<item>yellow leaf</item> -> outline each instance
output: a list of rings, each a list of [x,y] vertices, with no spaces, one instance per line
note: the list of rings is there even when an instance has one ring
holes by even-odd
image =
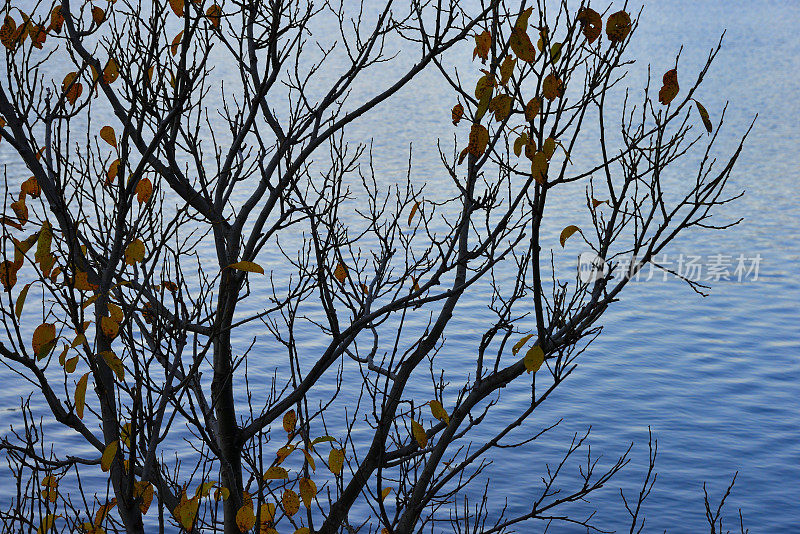
[[[326,436],[321,436],[313,439],[310,445],[312,448],[316,445],[320,443],[328,442],[332,442],[336,441],[335,438],[331,437],[332,436],[324,435]]]
[[[334,276],[340,283],[344,283],[348,276],[348,268],[344,263],[340,261],[337,265],[334,271]]]
[[[278,466],[272,466],[263,474],[263,480],[288,479],[288,473],[286,469],[282,467]]]
[[[80,357],[76,355],[65,362],[64,366],[67,373],[73,373],[76,369],[77,364]]]
[[[436,400],[432,400],[430,403],[430,409],[433,416],[437,419],[441,421],[449,424],[449,416],[447,412],[443,407],[440,401]]]
[[[40,526],[37,530],[37,534],[44,534],[51,530],[57,517],[60,517],[60,515],[51,514],[47,514],[42,520]]]
[[[218,4],[214,4],[208,8],[206,12],[206,16],[211,24],[215,29],[219,29],[221,18],[221,8]]]
[[[550,52],[552,65],[555,65],[559,60],[561,56],[562,44],[563,43],[557,42],[552,44]]]
[[[45,323],[38,326],[33,333],[32,343],[32,347],[34,354],[39,361],[49,354],[55,346],[56,342],[56,332],[55,325],[49,323]]]
[[[428,440],[426,433],[422,425],[415,420],[411,420],[412,433],[414,438],[421,448],[426,447]]]
[[[555,151],[556,143],[554,138],[548,137],[543,144],[543,151],[548,161],[551,159]]]
[[[119,444],[118,440],[115,440],[107,445],[102,455],[101,460],[101,467],[102,471],[107,472],[110,470],[112,462],[115,457],[117,453]]]
[[[120,438],[123,444],[130,448],[130,443],[131,423],[125,423],[120,430]]]
[[[285,413],[283,417],[283,422],[282,420],[284,430],[288,433],[293,432],[295,428],[297,419],[295,410],[292,409]]]
[[[124,314],[122,309],[118,306],[112,302],[107,302],[106,306],[112,319],[118,323],[122,323],[124,319]]]
[[[99,354],[104,360],[107,365],[113,370],[117,377],[120,381],[124,380],[124,367],[121,361],[114,352],[110,351],[104,351]]]
[[[100,136],[104,141],[110,145],[115,148],[117,147],[117,143],[115,131],[113,127],[109,126],[103,126],[100,131]]]
[[[529,334],[521,338],[517,343],[516,342],[512,348],[512,354],[515,355],[519,352],[524,345],[529,340],[533,337],[533,334]]]
[[[264,269],[259,265],[253,262],[245,261],[241,261],[230,265],[227,267],[234,269],[247,272],[256,272],[254,273],[264,274]]]
[[[186,500],[185,494],[180,503],[176,507],[174,511],[174,515],[181,525],[186,531],[191,531],[194,525],[199,507],[199,498],[195,497]],[[237,516],[237,524],[238,522],[238,514]]]
[[[410,213],[408,217],[408,224],[410,225],[413,218],[420,206],[420,202],[416,201],[413,205]]]
[[[296,445],[289,444],[284,446],[279,449],[276,453],[278,464],[282,463],[285,459],[287,457],[296,449]]]
[[[271,503],[262,503],[260,507],[259,519],[262,524],[261,529],[263,531],[266,523],[272,522],[275,516],[276,509],[275,504]]]
[[[184,13],[184,0],[169,0],[170,6],[175,14],[179,17],[183,17]]]
[[[315,470],[315,462],[308,450],[303,449],[303,453],[309,465],[312,469],[314,472]]]
[[[525,367],[528,373],[532,372],[534,373],[539,370],[544,361],[544,354],[541,348],[537,345],[527,351],[523,361]]]
[[[336,449],[334,448],[330,450],[328,464],[331,472],[336,475],[340,475],[342,472],[344,460],[344,449]]]
[[[500,72],[501,76],[500,80],[500,84],[505,86],[510,78],[516,65],[517,60],[509,55],[505,57],[500,67]]]
[[[94,522],[94,526],[98,527],[104,520],[108,514],[116,505],[116,499],[112,499],[112,500],[103,505],[99,507],[95,515]]]
[[[133,265],[134,263],[143,261],[145,256],[145,249],[144,244],[141,240],[137,238],[132,241],[127,247],[124,254],[125,256],[125,262],[129,265]]]
[[[547,173],[549,166],[545,153],[541,151],[537,151],[533,157],[531,167],[531,174],[535,181],[541,184],[546,182]]]
[[[220,486],[215,490],[214,497],[215,502],[221,500],[219,499],[226,500],[230,497],[230,489]]]
[[[708,112],[704,106],[699,102],[695,100],[695,103],[704,125],[708,133],[711,133],[713,130],[713,126]]]
[[[315,483],[311,479],[307,478],[301,478],[299,484],[300,495],[305,506],[309,509],[311,508],[311,502],[315,497],[317,493],[317,487]]]
[[[509,45],[511,49],[518,58],[524,62],[531,63],[535,61],[536,52],[532,42],[525,28],[519,25],[519,20],[518,23],[512,30],[509,40]]]
[[[496,121],[501,122],[505,120],[510,114],[512,106],[513,100],[511,96],[506,94],[499,94],[492,99],[489,105],[489,110],[494,113]]]
[[[37,247],[34,258],[37,261],[41,263],[51,256],[51,251],[53,236],[50,224],[46,220],[42,225],[37,242]]]
[[[153,190],[153,186],[151,181],[147,178],[142,178],[137,184],[135,191],[137,194],[137,199],[140,204],[144,204],[148,202],[152,195]]]
[[[299,511],[299,498],[297,494],[293,491],[289,489],[285,489],[283,493],[281,498],[281,502],[284,510],[287,516],[291,517]]]
[[[386,487],[388,488],[384,488],[381,493],[381,501],[384,501],[389,494],[391,493],[392,489],[391,487]]]
[[[102,316],[100,322],[101,330],[105,336],[112,340],[118,336],[119,330],[120,325],[110,317],[106,316]]]
[[[295,534],[311,534],[311,532],[309,528],[307,527],[300,527],[302,528],[298,528],[294,533]]]
[[[560,235],[560,243],[563,249],[565,245],[566,240],[570,237],[576,232],[580,231],[579,227],[573,225],[569,225],[563,229]]]
[[[76,413],[79,419],[83,419],[85,404],[85,398],[88,382],[89,373],[85,373],[79,380],[76,387],[74,400]]]
[[[140,499],[140,510],[142,514],[146,514],[152,502],[154,495],[154,489],[152,484],[147,481],[134,481],[134,490],[133,497]]]

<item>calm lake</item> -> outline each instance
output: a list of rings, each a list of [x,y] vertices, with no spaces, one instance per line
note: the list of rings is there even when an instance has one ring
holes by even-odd
[[[625,85],[638,92],[649,63],[657,73],[670,69],[682,44],[681,72],[695,73],[725,30],[724,46],[697,96],[716,121],[726,101],[730,102],[719,146],[720,156],[731,152],[756,113],[759,117],[731,179],[730,192],[747,191],[722,214],[728,221],[743,217],[743,223],[723,232],[691,232],[671,247],[665,259],[676,264],[699,256],[704,278],[711,262],[728,262],[729,276],[710,281],[710,296],[703,299],[682,282],[656,271],[650,279],[632,283],[602,319],[603,333],[579,361],[579,368],[536,415],[527,433],[564,420],[548,437],[524,448],[495,451],[489,471],[493,507],[508,502],[509,514],[523,513],[540,484],[539,476],[546,463],[558,461],[573,434],[591,428],[592,451],[610,463],[634,441],[630,464],[588,503],[580,503],[574,512],[599,509],[596,523],[608,529],[625,529],[626,514],[618,491],[637,492],[647,466],[648,425],[658,440],[657,484],[644,509],[648,517],[645,532],[704,532],[703,482],[718,501],[736,470],[739,474],[726,513],[731,530],[739,507],[751,532],[793,532],[800,528],[800,184],[800,37],[800,3],[791,1],[678,1],[647,3],[629,55],[637,60]],[[444,180],[434,142],[452,143],[454,130],[448,116],[455,99],[435,72],[425,74],[371,117],[354,124],[346,133],[353,142],[372,143],[377,176],[388,185],[405,179],[409,143],[414,143],[412,178],[435,189],[437,180]],[[461,304],[438,362],[444,369],[457,367],[475,345],[486,300],[478,295]],[[0,366],[0,430],[19,423],[19,397],[31,394],[32,386]],[[254,372],[270,376],[276,364],[256,343],[248,362]],[[86,450],[82,442],[59,427],[46,425],[58,446]],[[525,395],[508,394],[499,413],[513,414],[530,401]],[[0,507],[6,506],[14,488],[6,470],[0,467]],[[260,322],[238,332],[237,342],[243,346],[264,333]],[[734,273],[740,255],[759,267],[739,281]],[[265,269],[281,269],[278,256],[262,258]],[[584,532],[581,528],[554,524],[549,532]],[[554,236],[563,228],[563,220],[544,221]],[[0,146],[0,161],[11,163],[8,146]],[[540,533],[546,525],[537,524],[519,531]],[[34,394],[32,402],[42,415],[44,402]],[[259,310],[259,302],[252,300],[242,312]],[[312,353],[320,344],[310,339],[304,348]],[[686,162],[687,179],[693,179],[691,162]],[[631,2],[629,11],[636,12],[640,4]],[[578,247],[566,250],[577,257]],[[483,490],[482,480],[473,490]]]

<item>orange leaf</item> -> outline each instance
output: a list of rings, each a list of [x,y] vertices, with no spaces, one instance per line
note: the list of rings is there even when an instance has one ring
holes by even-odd
[[[408,224],[410,225],[414,216],[418,210],[420,205],[420,201],[416,201],[412,207],[411,211],[408,217]]]
[[[589,43],[593,42],[600,36],[602,28],[602,18],[598,12],[590,8],[581,8],[575,20],[580,23],[582,33],[587,39]]]
[[[177,54],[181,43],[182,37],[184,32],[180,31],[175,37],[172,42],[171,45],[171,55],[174,56]]]
[[[214,28],[219,28],[221,19],[221,8],[218,4],[214,4],[208,8],[206,12],[206,15],[209,21]]]
[[[464,112],[464,108],[462,104],[458,103],[453,107],[451,112],[453,125],[457,125],[460,121],[463,116]]]
[[[110,126],[104,126],[100,131],[100,137],[107,143],[115,148],[117,147],[117,142],[114,128]]]
[[[334,271],[334,276],[340,283],[344,283],[348,276],[348,268],[344,263],[340,261],[337,265]]]
[[[119,170],[120,160],[116,159],[110,164],[106,174],[106,184],[111,185],[116,178]]]
[[[624,11],[619,11],[609,16],[606,26],[606,33],[611,43],[623,41],[627,37],[631,30],[631,19],[629,14]]]
[[[96,6],[91,8],[92,17],[94,21],[98,26],[104,22],[105,18],[105,13],[103,9]]]
[[[473,54],[473,60],[476,56],[481,58],[483,64],[486,62],[491,46],[491,41],[492,37],[490,31],[486,30],[479,34],[474,36],[476,44]]]
[[[31,176],[21,184],[21,192],[35,199],[39,197],[41,193],[41,189],[35,176]]]
[[[175,14],[179,17],[183,17],[184,13],[184,0],[169,0],[170,6]]]
[[[142,178],[136,186],[136,200],[138,200],[140,204],[146,204],[150,199],[153,194],[153,182],[151,182],[149,178]]]
[[[677,95],[679,91],[679,87],[677,73],[677,69],[671,69],[664,74],[663,79],[663,85],[659,92],[659,101],[664,105],[668,105]]]

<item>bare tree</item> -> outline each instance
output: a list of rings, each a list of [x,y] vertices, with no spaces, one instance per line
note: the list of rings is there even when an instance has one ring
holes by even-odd
[[[621,116],[608,117],[609,101],[630,63],[625,51],[637,22],[624,10],[495,1],[462,6],[457,0],[378,2],[255,0],[84,3],[39,1],[25,11],[6,0],[0,38],[5,48],[5,76],[0,85],[2,149],[21,163],[6,166],[6,214],[3,218],[2,361],[45,400],[51,416],[93,449],[85,456],[53,442],[25,399],[20,424],[0,444],[17,480],[16,497],[2,518],[7,530],[159,531],[292,532],[505,532],[524,521],[568,522],[599,530],[592,517],[573,517],[564,508],[601,488],[628,462],[628,455],[602,466],[577,434],[559,464],[540,474],[542,489],[521,516],[490,508],[488,487],[477,503],[468,499],[496,451],[539,439],[549,428],[515,441],[514,434],[566,379],[600,329],[599,319],[637,271],[685,230],[729,226],[712,220],[715,209],[737,197],[724,191],[741,147],[719,162],[712,152],[724,115],[715,124],[694,96],[719,48],[697,74],[671,69],[637,100],[626,95]],[[439,149],[443,173],[452,180],[434,190],[410,177],[389,187],[374,174],[371,148],[349,140],[344,131],[355,120],[369,115],[423,71],[436,69],[453,91],[455,142]],[[559,240],[582,238],[607,266],[588,281],[557,268],[541,225],[554,189],[582,187],[593,227],[566,226]],[[460,301],[482,297],[492,315],[457,381],[437,363]],[[529,390],[530,405],[506,420],[495,412],[512,382]],[[666,187],[667,170],[691,150],[700,155],[696,175]],[[468,74],[450,67],[448,51],[474,43],[474,69]],[[579,482],[561,482],[569,461],[587,453]],[[639,505],[626,501],[633,531],[642,525]],[[639,504],[650,493],[654,454]],[[624,254],[636,258],[630,270],[619,267]],[[572,156],[577,152],[600,154],[596,162]]]

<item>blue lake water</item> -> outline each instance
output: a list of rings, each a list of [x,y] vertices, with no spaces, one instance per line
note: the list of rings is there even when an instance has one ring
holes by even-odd
[[[719,498],[736,470],[740,472],[725,516],[731,529],[739,507],[751,532],[792,532],[800,530],[800,196],[800,160],[796,155],[800,141],[800,38],[800,4],[793,2],[757,2],[673,1],[647,4],[630,55],[637,58],[627,85],[637,89],[649,62],[657,73],[671,67],[678,48],[684,44],[681,72],[695,72],[723,30],[727,31],[723,48],[698,95],[714,118],[730,100],[720,152],[730,152],[756,112],[760,116],[731,179],[731,191],[746,190],[746,196],[726,208],[729,219],[744,218],[742,224],[723,232],[697,232],[686,235],[667,252],[671,258],[715,255],[761,257],[757,279],[713,281],[710,297],[702,298],[677,279],[663,281],[658,271],[651,280],[631,284],[603,318],[603,333],[580,359],[578,369],[536,415],[527,433],[564,419],[550,437],[526,447],[495,452],[489,471],[493,507],[507,499],[510,513],[523,513],[539,485],[539,474],[545,463],[557,461],[573,433],[592,427],[591,448],[609,462],[634,442],[630,464],[587,504],[581,502],[575,510],[599,509],[596,523],[608,529],[626,529],[618,488],[636,492],[647,466],[648,425],[658,439],[657,484],[643,511],[648,515],[646,532],[697,532],[705,530],[702,484],[706,481],[713,499]],[[413,178],[435,186],[437,180],[447,180],[439,168],[434,140],[450,141],[454,131],[447,118],[454,99],[434,72],[422,76],[371,119],[358,122],[347,131],[349,140],[372,143],[378,177],[386,186],[405,177],[408,143],[414,144]],[[456,367],[475,346],[486,297],[478,293],[459,307],[438,364],[446,369]],[[0,429],[18,423],[17,400],[32,389],[6,369],[0,369]],[[498,414],[511,416],[529,401],[523,390],[507,393]],[[248,365],[268,376],[277,364],[256,345]],[[264,331],[256,325],[240,331],[236,339],[242,346]],[[66,446],[81,445],[72,435],[54,428],[51,438]],[[5,505],[13,488],[10,479],[0,479],[0,505]],[[550,532],[583,532],[580,528],[554,524]],[[556,219],[544,228],[555,236],[564,224]],[[309,339],[303,348],[311,352],[325,341]],[[264,258],[263,265],[279,270],[278,258]],[[519,532],[541,532],[545,524],[532,524]]]

